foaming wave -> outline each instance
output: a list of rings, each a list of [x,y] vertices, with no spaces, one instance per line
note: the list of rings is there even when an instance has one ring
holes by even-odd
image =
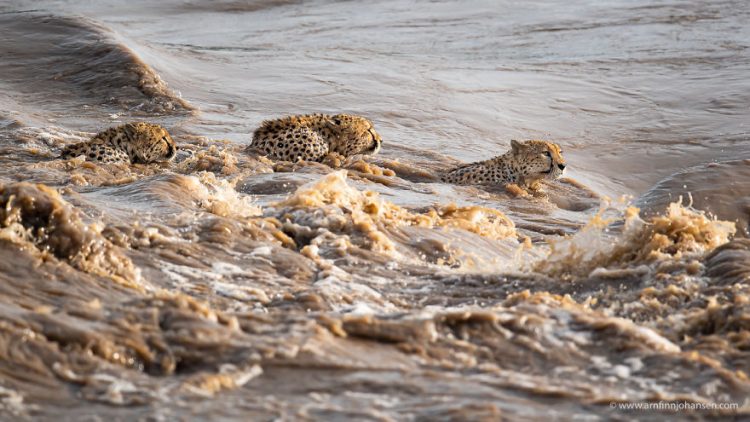
[[[340,255],[351,247],[400,256],[408,255],[425,256],[421,251],[408,251],[411,238],[400,239],[408,227],[435,228],[463,231],[493,240],[516,239],[514,223],[499,211],[476,206],[468,207],[438,206],[421,213],[413,212],[382,199],[378,193],[369,191],[360,191],[346,184],[346,171],[336,171],[317,181],[299,188],[294,194],[266,210],[265,215],[275,217],[284,222],[285,231],[294,239],[298,246],[306,248],[308,252],[322,248]]]
[[[736,231],[734,223],[709,218],[705,212],[682,206],[680,201],[670,204],[663,215],[654,216],[644,220],[640,218],[638,208],[630,207],[625,211],[625,219],[621,234],[609,234],[612,219],[604,219],[601,212],[594,216],[584,228],[574,235],[557,241],[551,241],[549,255],[531,265],[534,271],[565,278],[587,277],[597,270],[603,271],[625,269],[635,269],[640,265],[647,265],[662,260],[681,260],[686,261],[691,258],[699,258],[704,254],[729,241]]]
[[[54,190],[46,186],[26,183],[0,185],[0,239],[23,245],[32,245],[44,255],[50,253],[59,259],[66,261],[79,270],[110,277],[121,284],[137,289],[141,288],[139,271],[129,259],[100,234],[100,228],[84,224],[75,210]]]
[[[207,171],[214,172],[226,175],[232,174],[238,171],[237,165],[239,161],[236,155],[226,149],[219,149],[216,145],[212,145],[205,149],[196,151],[188,157],[176,164],[176,170],[186,174],[201,171]]]
[[[222,217],[247,218],[261,214],[260,208],[253,204],[253,197],[239,194],[235,189],[235,183],[224,179],[219,179],[211,172],[199,172],[194,175],[185,175],[169,173],[141,179],[131,183],[98,190],[88,193],[82,194],[84,202],[90,202],[96,207],[113,216],[117,210],[121,217],[127,219],[134,212],[165,216],[175,216],[186,213],[192,216],[197,208]]]
[[[235,183],[222,179],[218,179],[213,172],[201,172],[196,176],[185,176],[187,180],[195,181],[199,184],[191,183],[190,185],[193,192],[199,200],[201,207],[214,214],[221,216],[228,216],[240,218],[245,218],[257,216],[261,214],[260,208],[253,204],[251,197],[239,194],[235,189]]]

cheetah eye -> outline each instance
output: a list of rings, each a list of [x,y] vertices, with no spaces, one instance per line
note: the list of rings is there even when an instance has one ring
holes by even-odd
[[[553,156],[551,154],[550,151],[544,151],[544,155],[545,155],[550,158]]]

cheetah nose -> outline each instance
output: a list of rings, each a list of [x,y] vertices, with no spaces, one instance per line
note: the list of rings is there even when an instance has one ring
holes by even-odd
[[[565,164],[560,163],[559,162],[558,167],[560,170],[564,170],[566,166]]]

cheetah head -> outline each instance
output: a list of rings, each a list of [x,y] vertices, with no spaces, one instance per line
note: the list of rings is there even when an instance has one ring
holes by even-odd
[[[134,152],[137,160],[143,163],[160,162],[167,162],[172,160],[176,156],[177,148],[174,141],[166,129],[158,125],[146,123],[137,123],[130,125],[131,134],[134,141]]]
[[[381,137],[375,130],[371,122],[367,119],[360,116],[345,114],[339,114],[331,116],[332,128],[337,135],[336,150],[345,155],[351,155],[360,154],[373,155],[378,153],[380,149],[382,141]]]
[[[533,140],[521,142],[512,139],[511,143],[512,151],[511,150],[512,157],[521,172],[521,175],[525,183],[530,184],[543,179],[552,180],[561,177],[566,166],[565,160],[562,156],[562,149],[555,143],[537,140]]]

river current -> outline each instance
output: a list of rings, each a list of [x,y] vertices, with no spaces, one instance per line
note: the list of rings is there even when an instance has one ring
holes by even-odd
[[[744,1],[547,0],[385,1],[8,1],[0,2],[0,413],[2,419],[87,420],[632,420],[735,418],[750,415],[750,242],[747,238],[750,218],[750,6]],[[263,119],[313,112],[362,114],[373,121],[384,142],[380,154],[338,164],[273,162],[244,152]],[[561,144],[568,164],[564,178],[545,183],[543,195],[501,187],[455,186],[438,182],[438,175],[456,165],[505,153],[512,139],[546,139]],[[58,159],[61,149],[111,126],[145,120],[166,126],[182,151],[173,163],[130,166]],[[637,403],[682,404],[683,408],[625,409]]]

